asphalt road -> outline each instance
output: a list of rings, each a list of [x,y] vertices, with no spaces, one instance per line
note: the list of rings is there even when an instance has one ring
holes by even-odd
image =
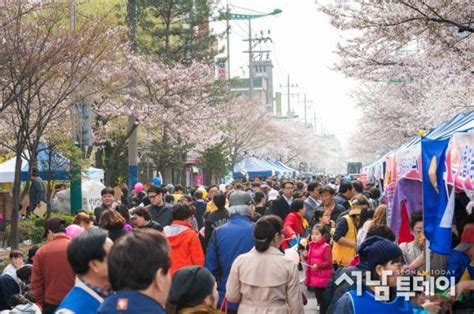
[[[305,276],[304,271],[300,271],[300,282],[301,290],[304,292],[308,299],[308,304],[304,307],[305,311],[305,314],[310,314],[308,313],[315,314],[319,314],[319,312],[317,308],[317,301],[314,295],[314,293],[310,292],[307,291],[307,289],[304,284],[304,280]]]

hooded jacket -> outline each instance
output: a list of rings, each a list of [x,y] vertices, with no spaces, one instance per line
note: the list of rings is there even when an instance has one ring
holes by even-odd
[[[170,269],[172,275],[178,270],[187,266],[203,266],[205,258],[197,232],[193,230],[191,225],[184,221],[178,220],[173,220],[171,225],[164,228],[164,232],[169,242],[171,249],[171,255],[172,265]]]

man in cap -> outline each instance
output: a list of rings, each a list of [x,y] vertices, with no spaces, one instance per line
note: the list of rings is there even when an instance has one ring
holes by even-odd
[[[43,313],[54,313],[56,309],[68,292],[74,286],[75,277],[67,258],[67,248],[70,242],[69,238],[65,233],[65,221],[60,218],[50,218],[45,225],[45,234],[48,242],[37,251],[33,259],[33,265],[31,285],[32,291],[37,304],[42,307]]]
[[[169,295],[168,302],[176,307],[176,311],[190,313],[217,313],[217,304],[218,298],[217,285],[215,280],[211,273],[205,268],[197,266],[190,266],[179,270],[174,274]]]
[[[230,206],[228,210],[230,216],[230,220],[222,226],[214,230],[208,245],[205,264],[206,268],[210,270],[218,282],[219,304],[222,304],[226,289],[226,284],[232,264],[239,255],[249,252],[254,245],[253,233],[254,225],[251,221],[250,217],[254,209],[253,201],[250,194],[242,191],[236,191],[231,194],[229,200]],[[239,304],[228,303],[228,313],[236,313]]]

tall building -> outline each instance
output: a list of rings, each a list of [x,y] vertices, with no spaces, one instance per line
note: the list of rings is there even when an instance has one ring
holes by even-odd
[[[274,98],[273,91],[273,65],[271,59],[265,60],[254,60],[252,63],[253,76],[257,78],[261,77],[266,87],[266,95],[264,104],[266,105],[268,111],[273,112],[273,102]]]
[[[251,68],[253,77],[253,99],[264,105],[267,110],[271,113],[273,113],[273,103],[274,99],[273,90],[273,65],[270,59],[266,60],[253,60]],[[239,79],[235,79],[231,86],[231,92],[237,95],[248,98],[249,94],[249,78]]]

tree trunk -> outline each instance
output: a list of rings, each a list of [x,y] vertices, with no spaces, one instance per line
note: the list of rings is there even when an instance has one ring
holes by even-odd
[[[18,212],[20,204],[21,176],[22,159],[21,157],[23,150],[24,145],[21,144],[17,146],[16,152],[15,173],[13,187],[13,195],[12,208],[11,221],[10,244],[12,249],[18,249],[19,245],[18,232]]]

